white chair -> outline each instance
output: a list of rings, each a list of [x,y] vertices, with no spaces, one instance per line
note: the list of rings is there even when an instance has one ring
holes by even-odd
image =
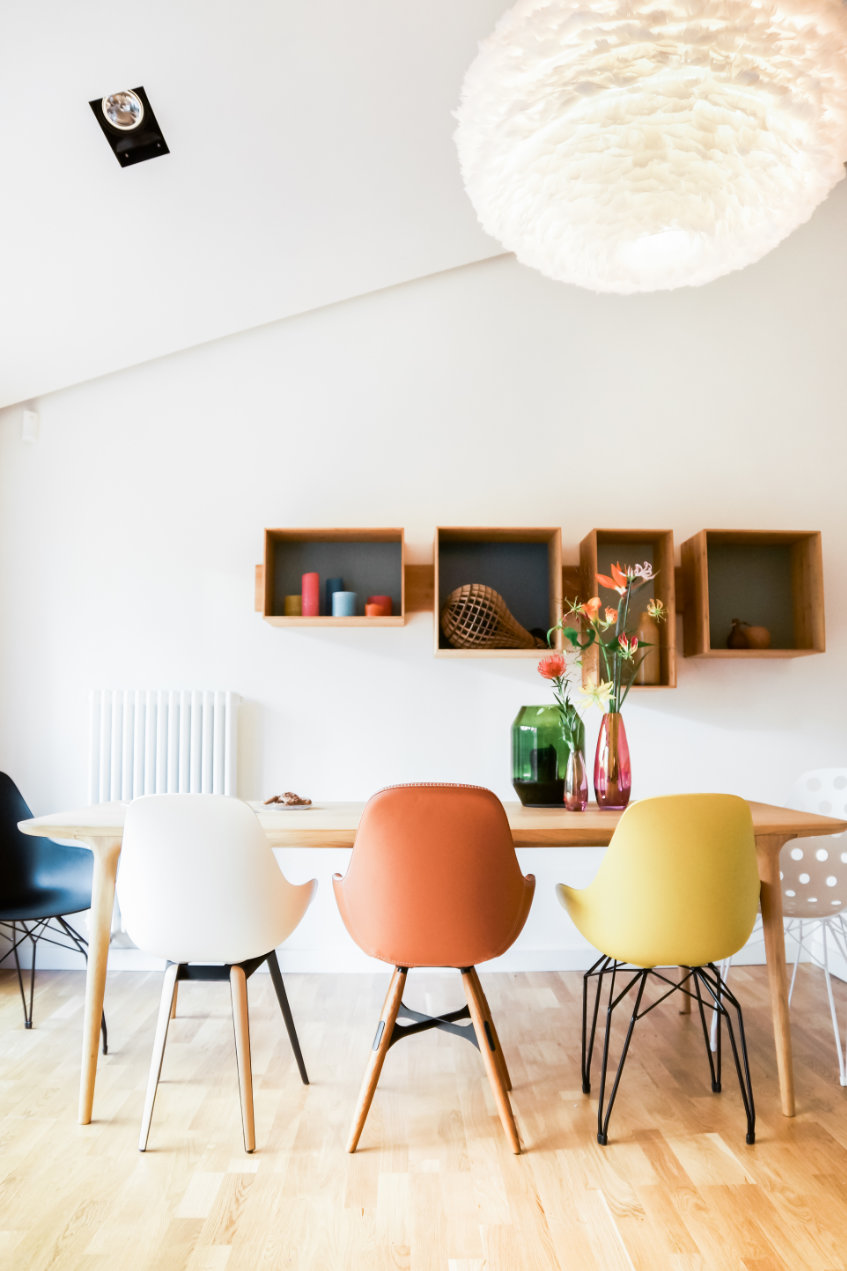
[[[824,837],[798,838],[788,843],[781,854],[780,863],[785,930],[796,942],[796,953],[789,991],[790,1004],[801,954],[805,953],[812,962],[823,969],[838,1057],[841,1086],[847,1085],[847,1070],[831,981],[830,962],[832,952],[847,965],[847,923],[844,912],[847,907],[847,833]],[[795,784],[792,802],[800,810],[847,819],[847,768],[825,768],[804,772]]]
[[[823,970],[838,1057],[840,1085],[847,1086],[847,1066],[832,987],[830,962],[833,951],[847,967],[847,832],[837,835],[795,839],[786,844],[780,855],[780,874],[785,934],[795,942],[795,954],[788,996],[790,1006],[800,960],[803,955]],[[847,815],[847,768],[825,768],[803,772],[793,787],[791,805],[799,810],[846,819]],[[721,968],[724,976],[728,973],[730,960]]]
[[[138,1148],[145,1151],[178,980],[226,980],[230,982],[245,1151],[254,1151],[255,1139],[246,978],[267,961],[303,1084],[308,1080],[275,951],[299,923],[315,892],[315,880],[295,887],[284,878],[268,840],[250,807],[236,799],[218,795],[151,795],[133,800],[127,811],[117,888],[126,928],[137,947],[167,960]]]

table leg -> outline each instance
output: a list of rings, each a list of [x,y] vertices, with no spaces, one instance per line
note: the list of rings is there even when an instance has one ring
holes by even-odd
[[[783,1115],[795,1116],[795,1103],[789,1015],[781,885],[779,875],[779,859],[780,849],[788,839],[784,836],[757,836],[756,842],[761,889],[761,906],[780,1094]]]
[[[86,839],[82,841],[92,850],[94,858],[87,975],[86,979],[78,1121],[87,1125],[91,1120],[103,1007],[117,868],[121,847],[121,841]]]
[[[683,994],[679,1008],[679,1014],[691,1015],[691,998],[687,992]],[[688,968],[681,966],[679,968],[679,982],[683,981],[688,973]]]

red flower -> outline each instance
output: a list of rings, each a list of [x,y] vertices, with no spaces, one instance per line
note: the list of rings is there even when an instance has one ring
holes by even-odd
[[[565,656],[561,653],[554,653],[542,659],[538,664],[537,668],[540,675],[549,680],[552,680],[564,676],[566,672],[566,661]]]

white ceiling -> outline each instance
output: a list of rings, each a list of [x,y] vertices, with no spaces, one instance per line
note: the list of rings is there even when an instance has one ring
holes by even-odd
[[[165,354],[360,294],[499,254],[499,247],[481,231],[461,186],[452,135],[460,85],[466,67],[509,0],[239,0],[149,0],[134,8],[100,0],[3,0],[0,16],[0,118],[2,122],[0,342],[0,406],[9,405]],[[145,87],[171,154],[121,169],[88,106],[89,100],[139,84]]]

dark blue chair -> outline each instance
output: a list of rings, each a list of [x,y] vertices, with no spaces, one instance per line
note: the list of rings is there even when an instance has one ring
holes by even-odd
[[[62,948],[76,949],[87,959],[87,941],[67,920],[66,915],[85,911],[91,907],[92,855],[88,849],[60,844],[48,838],[24,835],[17,827],[17,823],[33,815],[13,780],[6,773],[0,773],[0,930],[10,941],[10,947],[0,958],[0,965],[9,957],[14,958],[23,1005],[26,1029],[31,1028],[38,942],[42,940]],[[28,999],[25,989],[19,953],[20,946],[27,941],[31,944],[31,961]],[[101,1021],[103,1054],[108,1053],[105,1014]]]

